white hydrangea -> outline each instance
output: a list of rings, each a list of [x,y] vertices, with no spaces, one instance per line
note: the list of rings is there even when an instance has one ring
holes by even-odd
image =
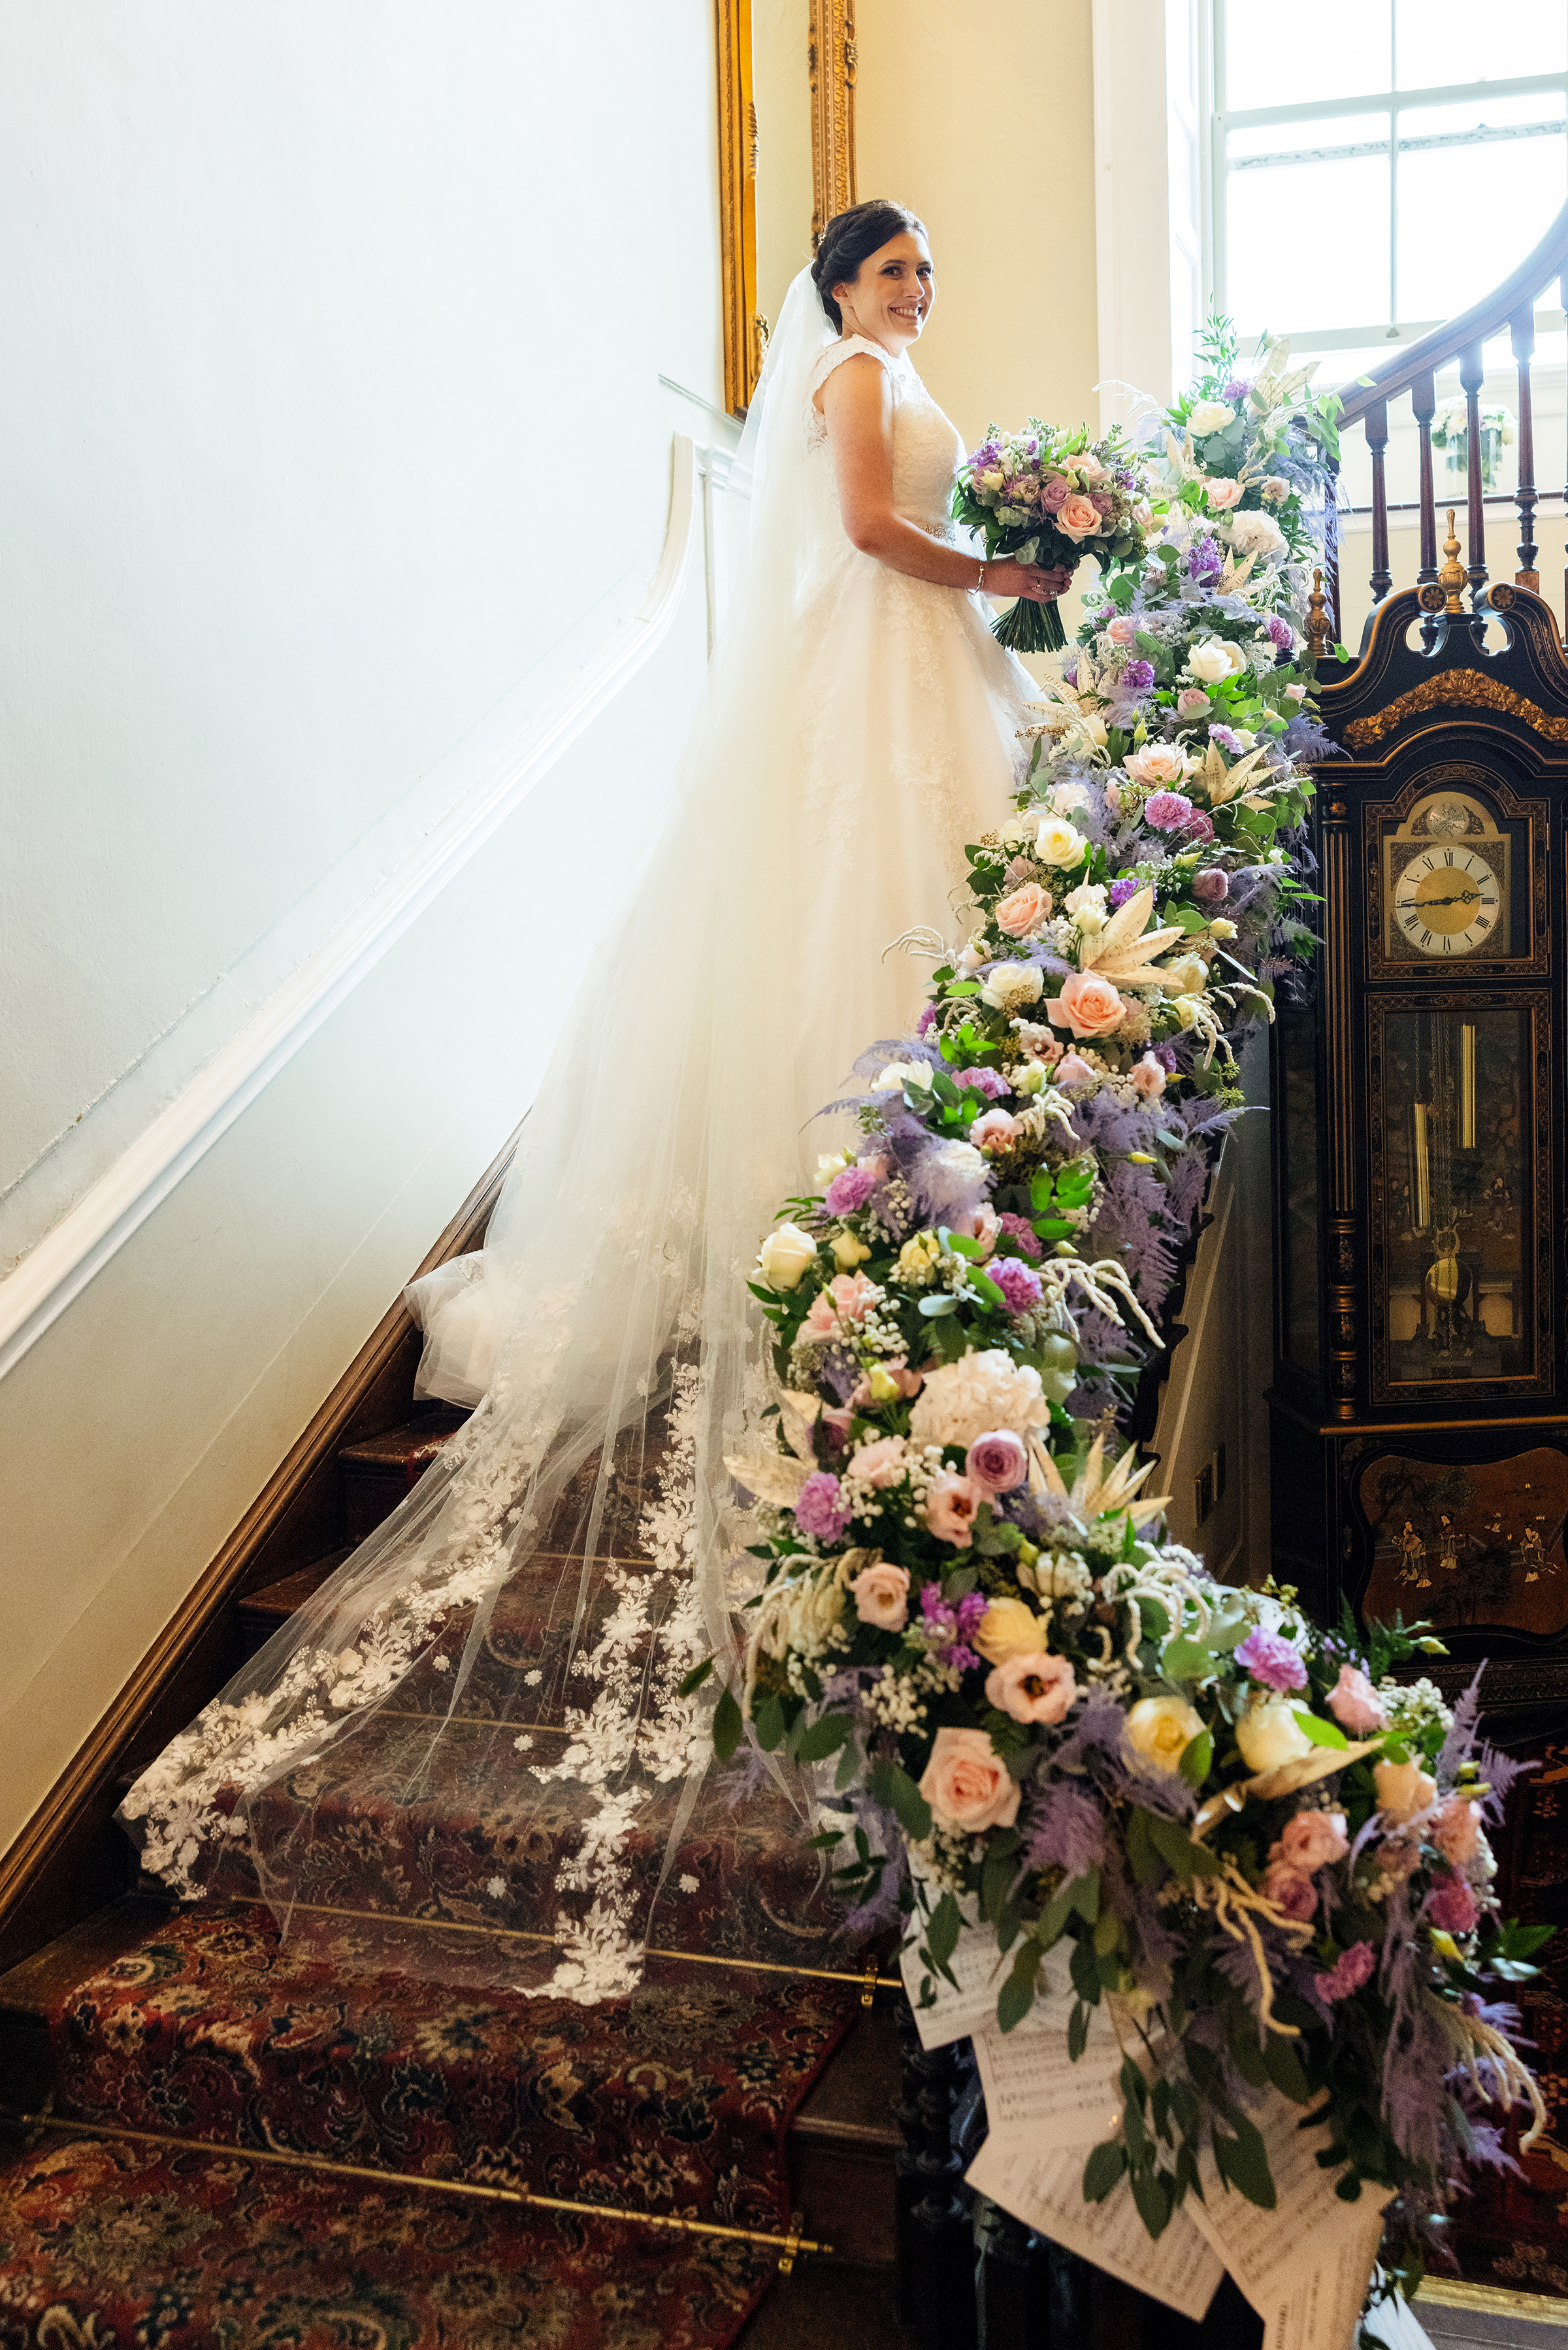
[[[954,1363],[930,1370],[911,1414],[911,1434],[919,1442],[967,1447],[983,1433],[1007,1429],[1021,1435],[1049,1423],[1049,1411],[1039,1374],[1033,1367],[1017,1365],[1004,1349],[995,1348],[968,1354]]]

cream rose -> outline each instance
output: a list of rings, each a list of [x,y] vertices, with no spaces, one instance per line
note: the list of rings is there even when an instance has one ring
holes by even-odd
[[[1052,896],[1035,881],[1024,883],[1002,899],[996,907],[994,918],[999,928],[1010,937],[1023,938],[1051,917],[1053,906]]]
[[[1236,673],[1246,665],[1239,648],[1233,648],[1224,640],[1214,637],[1206,637],[1197,641],[1189,651],[1187,671],[1195,679],[1205,683],[1218,682]]]
[[[1002,964],[992,971],[981,988],[981,1000],[995,1009],[1012,1014],[1022,1005],[1038,1002],[1043,992],[1043,974],[1033,963],[1009,962]]]
[[[1054,517],[1055,525],[1062,534],[1077,544],[1103,528],[1101,513],[1089,496],[1081,493],[1073,493],[1066,497]]]
[[[949,1832],[978,1835],[996,1825],[1011,1825],[1017,1815],[1021,1793],[984,1731],[944,1727],[938,1731],[930,1758],[919,1783],[919,1793],[930,1808],[936,1825]]]
[[[1292,484],[1285,477],[1273,476],[1265,478],[1260,485],[1260,494],[1266,502],[1272,504],[1283,504],[1292,494]]]
[[[1287,1696],[1256,1697],[1236,1727],[1237,1744],[1250,1771],[1261,1773],[1311,1753],[1312,1743],[1294,1720],[1296,1701]]]
[[[1042,820],[1036,837],[1035,855],[1046,865],[1057,868],[1069,868],[1080,863],[1087,853],[1088,842],[1065,817],[1059,815],[1051,815]]]
[[[1058,996],[1048,1005],[1048,1016],[1054,1025],[1069,1028],[1075,1039],[1106,1035],[1122,1024],[1127,1009],[1115,983],[1092,970],[1069,973]]]
[[[765,1238],[759,1252],[758,1269],[768,1286],[780,1291],[794,1289],[818,1253],[814,1239],[794,1222],[785,1222]]]
[[[1128,755],[1124,764],[1127,772],[1136,782],[1153,789],[1169,788],[1182,781],[1189,771],[1189,763],[1176,745],[1150,743]]]
[[[847,1227],[841,1227],[834,1233],[830,1244],[835,1262],[842,1273],[849,1273],[858,1264],[867,1260],[871,1253]]]
[[[1205,991],[1209,973],[1207,964],[1199,954],[1190,951],[1155,967],[1168,993],[1179,995],[1198,996]]]
[[[907,1623],[909,1575],[904,1568],[884,1562],[868,1566],[852,1580],[848,1587],[855,1599],[859,1620],[887,1631],[898,1631]]]
[[[933,1072],[929,1064],[896,1058],[887,1064],[873,1081],[872,1090],[903,1090],[906,1087],[917,1090],[929,1090],[933,1081]]]
[[[1173,1694],[1142,1699],[1131,1707],[1125,1723],[1125,1738],[1137,1752],[1161,1769],[1174,1773],[1188,1745],[1207,1727],[1194,1708]]]
[[[1206,438],[1223,431],[1235,420],[1230,404],[1221,401],[1207,400],[1196,403],[1188,420],[1190,432],[1198,438]]]
[[[1240,482],[1223,477],[1209,477],[1203,484],[1206,498],[1210,510],[1217,513],[1224,513],[1239,506],[1245,491]]]
[[[972,1646],[991,1664],[999,1665],[1012,1656],[1035,1654],[1044,1648],[1046,1627],[1023,1601],[1005,1596],[991,1601],[972,1638]]]

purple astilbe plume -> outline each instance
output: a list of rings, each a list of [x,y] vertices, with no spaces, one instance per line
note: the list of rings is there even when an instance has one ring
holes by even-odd
[[[1128,1340],[1123,1326],[1091,1307],[1075,1311],[1074,1318],[1077,1326],[1077,1342],[1081,1371],[1101,1364],[1127,1360]],[[1081,1405],[1078,1392],[1075,1394],[1071,1407],[1075,1417],[1091,1416]]]
[[[1096,1249],[1103,1253],[1108,1246],[1122,1257],[1135,1289],[1146,1309],[1157,1308],[1169,1289],[1179,1263],[1180,1239],[1165,1222],[1168,1195],[1157,1172],[1123,1161],[1114,1166],[1101,1200],[1094,1229]]]
[[[1539,1760],[1520,1761],[1482,1742],[1475,1756],[1483,1783],[1489,1785],[1489,1794],[1482,1801],[1484,1816],[1494,1825],[1501,1824],[1507,1794],[1520,1778],[1541,1768]]]
[[[991,1176],[982,1160],[978,1171],[957,1157],[951,1142],[937,1142],[921,1129],[926,1148],[904,1159],[905,1170],[917,1206],[930,1222],[950,1224],[959,1216],[972,1212],[987,1196]],[[972,1146],[960,1144],[958,1149],[971,1153]]]
[[[1022,1825],[1024,1839],[1023,1860],[1028,1868],[1061,1867],[1068,1879],[1079,1877],[1102,1862],[1105,1847],[1105,1816],[1099,1805],[1077,1789],[1054,1781],[1041,1788],[1026,1811]]]

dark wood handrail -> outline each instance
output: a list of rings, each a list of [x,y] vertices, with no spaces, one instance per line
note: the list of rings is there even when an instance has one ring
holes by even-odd
[[[1550,281],[1568,271],[1568,205],[1564,204],[1540,242],[1501,286],[1454,319],[1437,328],[1372,371],[1368,383],[1356,379],[1342,388],[1342,428],[1363,418],[1377,403],[1410,388],[1419,375],[1441,369],[1507,328],[1527,304],[1531,306]]]

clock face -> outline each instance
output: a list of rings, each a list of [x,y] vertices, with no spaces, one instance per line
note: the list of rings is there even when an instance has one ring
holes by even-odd
[[[1482,949],[1495,934],[1501,909],[1501,875],[1480,847],[1439,837],[1402,864],[1392,889],[1394,920],[1406,946],[1417,952],[1438,960]]]

